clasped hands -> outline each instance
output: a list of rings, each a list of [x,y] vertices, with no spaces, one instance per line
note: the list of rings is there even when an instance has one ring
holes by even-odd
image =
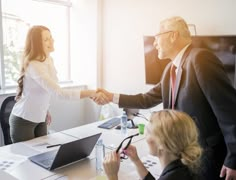
[[[96,94],[95,92],[94,96],[91,97],[92,100],[99,105],[104,105],[109,103],[112,102],[113,98],[113,93],[111,93],[107,91],[104,89],[99,88],[96,90]]]

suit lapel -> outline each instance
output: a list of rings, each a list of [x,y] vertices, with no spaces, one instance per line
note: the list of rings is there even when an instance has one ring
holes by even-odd
[[[175,92],[175,101],[174,101],[176,104],[176,100],[178,93],[181,81],[183,68],[183,65],[186,60],[186,59],[190,52],[192,48],[192,45],[190,45],[185,52],[182,58],[179,69],[178,70],[176,79]]]

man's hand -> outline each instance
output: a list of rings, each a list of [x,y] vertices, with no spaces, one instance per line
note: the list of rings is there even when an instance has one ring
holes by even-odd
[[[93,98],[92,96],[93,101],[100,105],[104,105],[109,103],[112,102],[113,98],[113,93],[111,93],[107,91],[104,89],[98,88],[96,92],[96,94]]]
[[[221,170],[220,177],[225,177],[225,180],[236,180],[236,170],[232,169],[229,168],[223,165]]]

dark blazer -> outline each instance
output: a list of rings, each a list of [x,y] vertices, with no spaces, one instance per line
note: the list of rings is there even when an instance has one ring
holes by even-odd
[[[209,167],[212,169],[218,169],[214,173],[218,174],[223,163],[229,168],[236,169],[236,92],[227,76],[222,63],[214,54],[207,50],[198,48],[192,48],[191,46],[185,51],[177,74],[176,85],[175,109],[188,113],[195,121],[200,133],[199,141],[205,150],[206,158],[204,163],[209,164],[204,168],[209,175]],[[170,69],[171,63],[169,63],[163,73],[161,81],[146,93],[133,95],[120,94],[119,105],[120,107],[141,109],[142,108],[151,108],[163,102],[164,108],[171,108],[170,77]]]
[[[197,176],[192,173],[188,167],[183,164],[182,163],[180,160],[175,160],[165,167],[162,173],[158,179],[159,180],[200,180]],[[152,180],[156,179],[151,175],[150,171],[144,179],[145,180]]]

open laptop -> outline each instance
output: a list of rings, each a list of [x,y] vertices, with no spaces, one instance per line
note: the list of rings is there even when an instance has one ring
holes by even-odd
[[[29,157],[30,160],[35,163],[49,170],[52,170],[69,164],[74,162],[85,158],[90,155],[97,141],[101,135],[101,133],[99,133],[94,135],[73,141],[68,143],[62,144],[58,150],[50,151],[46,152],[33,156]]]

